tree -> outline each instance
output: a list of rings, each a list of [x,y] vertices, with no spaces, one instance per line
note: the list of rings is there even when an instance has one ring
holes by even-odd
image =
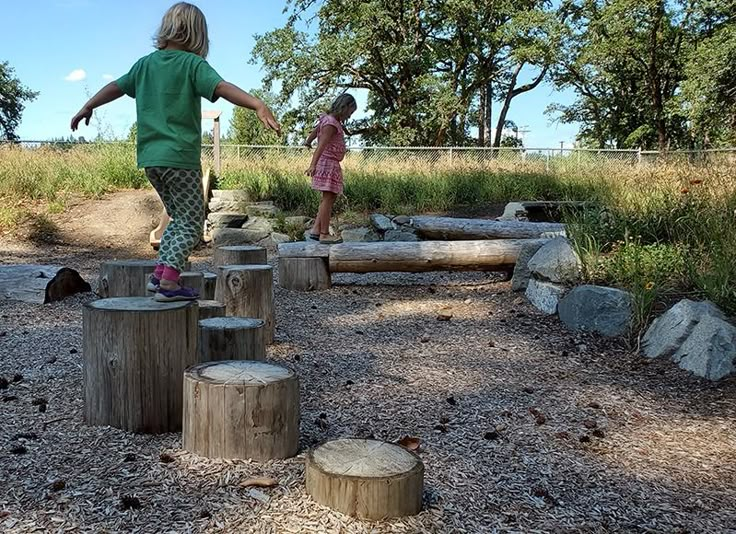
[[[19,79],[14,76],[14,71],[8,62],[0,62],[0,139],[7,140],[17,140],[17,136],[15,132],[20,123],[22,114],[26,103],[35,100],[39,92],[35,92],[22,85]]]
[[[230,143],[246,145],[262,145],[281,144],[286,141],[286,133],[290,128],[290,123],[286,123],[282,124],[282,129],[284,133],[280,137],[274,132],[265,128],[253,111],[236,106],[230,121],[227,138]],[[275,96],[267,92],[254,90],[250,93],[263,101],[272,111],[278,119],[281,114]]]
[[[137,136],[137,121],[135,121],[131,126],[127,137],[127,141],[132,143],[136,142]]]

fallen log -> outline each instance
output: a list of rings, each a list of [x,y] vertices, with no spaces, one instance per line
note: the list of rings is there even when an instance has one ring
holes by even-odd
[[[434,240],[468,240],[491,239],[534,239],[542,237],[542,234],[553,232],[561,232],[565,228],[563,224],[555,223],[539,223],[519,221],[500,221],[480,219],[470,219],[439,217],[420,216],[411,218],[410,225],[422,238]]]
[[[398,242],[358,243],[347,243],[331,246],[329,258],[329,272],[350,272],[357,273],[380,272],[475,271],[507,271],[514,266],[523,245],[531,241],[524,239],[510,240],[452,241]]]

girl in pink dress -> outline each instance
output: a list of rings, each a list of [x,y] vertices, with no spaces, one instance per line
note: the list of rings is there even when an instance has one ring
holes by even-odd
[[[321,243],[330,244],[337,243],[341,241],[330,236],[329,229],[333,206],[338,195],[343,192],[343,176],[340,164],[346,152],[343,123],[356,111],[357,105],[354,97],[348,94],[343,94],[334,101],[329,113],[322,115],[317,126],[304,144],[310,148],[314,138],[318,136],[318,145],[313,155],[311,163],[307,173],[312,179],[312,188],[323,193],[318,213],[310,234],[310,239],[317,240]]]

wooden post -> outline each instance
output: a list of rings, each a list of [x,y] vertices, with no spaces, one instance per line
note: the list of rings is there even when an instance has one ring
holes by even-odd
[[[248,458],[260,461],[287,458],[295,455],[298,451],[299,431],[299,384],[296,375],[288,369],[260,362],[241,360],[203,363],[188,369],[184,375],[184,401],[182,438],[183,448],[198,455],[213,458],[244,459]]]
[[[198,291],[200,298],[204,298],[204,278],[203,273],[199,272],[186,271],[181,273],[179,281],[180,285],[192,288]]]
[[[199,340],[200,362],[227,360],[257,360],[261,361],[266,359],[266,351],[264,321],[260,319],[252,319],[240,317],[219,317],[199,321]]]
[[[196,303],[179,302],[159,303],[149,297],[101,299],[87,304],[83,312],[83,347],[84,413],[87,424],[95,426],[110,426],[132,432],[158,433],[179,431],[181,425],[182,395],[182,376],[185,369],[198,361],[197,348],[197,329],[198,311]]]
[[[265,323],[265,339],[267,344],[273,343],[274,337],[273,290],[273,278],[272,267],[265,265],[234,265],[221,268],[218,276],[215,299],[226,305],[226,316],[232,316],[262,319]]]
[[[156,262],[152,260],[121,260],[102,263],[97,291],[100,298],[147,296],[151,295],[145,290],[149,278],[156,266]]]
[[[374,440],[354,439],[339,439],[324,444],[309,453],[306,460],[306,490],[316,502],[348,515],[369,520],[378,520],[418,514],[422,506],[424,468],[420,457],[399,445]]]
[[[225,317],[225,306],[220,302],[213,300],[198,300],[199,314],[199,320],[201,320],[219,317]]]
[[[267,252],[264,247],[247,245],[241,246],[221,246],[216,248],[213,262],[215,266],[219,267],[233,265],[267,265]]]
[[[328,267],[328,263],[322,258],[280,258],[278,262],[279,272],[279,285],[286,289],[300,291],[304,291],[325,290],[331,288],[331,276]]]
[[[209,300],[214,300],[216,286],[217,276],[215,273],[207,272],[203,272],[203,291],[200,296],[204,299]]]

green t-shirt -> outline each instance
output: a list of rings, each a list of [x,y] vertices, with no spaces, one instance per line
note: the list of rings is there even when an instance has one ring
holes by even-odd
[[[201,57],[189,52],[174,50],[158,50],[136,62],[128,73],[118,79],[116,83],[122,92],[136,100],[137,122],[137,160],[139,168],[152,167],[165,167],[185,169],[201,169],[201,97],[213,102],[218,99],[214,96],[215,87],[223,80],[212,67]]]

